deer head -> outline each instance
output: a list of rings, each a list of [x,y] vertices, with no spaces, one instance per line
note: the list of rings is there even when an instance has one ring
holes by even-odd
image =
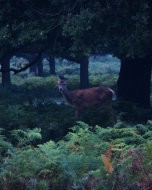
[[[75,109],[76,113],[76,117],[78,117],[83,109],[87,107],[98,106],[98,107],[103,105],[108,102],[109,103],[111,102],[114,95],[114,91],[111,89],[107,87],[102,86],[98,87],[94,87],[86,89],[80,90],[75,90],[71,91],[67,89],[67,80],[65,77],[61,76],[59,76],[58,81],[58,85],[59,91],[64,97],[69,104]]]
[[[67,89],[66,84],[67,86],[67,79],[63,76],[59,76],[58,79],[58,84],[59,92],[63,94],[63,92]]]

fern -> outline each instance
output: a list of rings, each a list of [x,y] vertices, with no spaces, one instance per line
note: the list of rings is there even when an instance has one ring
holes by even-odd
[[[58,164],[60,156],[60,152],[57,146],[53,141],[50,141],[41,145],[38,145],[38,149],[35,150],[39,151],[40,154],[47,160],[48,164]]]
[[[4,129],[0,128],[0,159],[4,156],[2,155],[6,155],[4,154],[8,152],[7,151],[12,149],[12,147],[13,147],[11,143],[9,142],[8,141],[4,134],[5,130]]]
[[[51,140],[43,144],[36,145],[36,147],[32,146],[33,142],[41,138],[40,129],[15,130],[10,133],[18,142],[17,147],[13,147],[3,136],[3,131],[1,131],[2,136],[0,138],[0,142],[6,141],[8,144],[2,146],[7,154],[2,155],[0,166],[0,185],[8,189],[17,183],[21,187],[25,185],[27,189],[38,189],[42,188],[47,190],[50,186],[53,189],[63,189],[59,184],[64,184],[67,188],[67,190],[74,188],[84,189],[87,185],[93,188],[102,189],[104,190],[111,189],[115,186],[117,190],[121,187],[126,190],[129,183],[130,188],[136,188],[138,183],[144,188],[141,179],[144,179],[144,183],[148,184],[151,179],[152,169],[151,164],[152,166],[151,135],[150,124],[140,126],[132,126],[128,125],[123,128],[124,124],[120,123],[115,128],[103,128],[99,126],[92,127],[85,123],[81,122],[77,122],[74,127],[65,137],[65,138],[57,142]],[[136,176],[134,176],[134,172],[136,172]]]
[[[28,145],[29,144],[36,141],[41,139],[42,137],[40,131],[41,133],[41,129],[35,128],[34,129],[30,129],[22,130],[21,129],[13,130],[11,132],[11,136],[18,141],[18,146]]]

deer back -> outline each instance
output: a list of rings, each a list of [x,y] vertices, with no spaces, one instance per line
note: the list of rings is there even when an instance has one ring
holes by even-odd
[[[100,106],[107,102],[112,100],[113,92],[110,88],[104,87],[95,87],[91,88],[82,90],[75,90],[71,92],[71,103],[70,103],[73,107],[78,108],[80,107],[81,108],[93,106]]]

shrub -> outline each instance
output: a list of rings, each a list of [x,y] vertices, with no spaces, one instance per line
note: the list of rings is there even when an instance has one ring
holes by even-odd
[[[7,154],[2,157],[0,165],[0,184],[3,189],[11,189],[11,185],[17,189],[32,189],[37,188],[58,190],[59,189],[83,189],[92,188],[106,190],[114,188],[115,190],[121,189],[126,190],[143,189],[147,190],[151,185],[151,177],[152,171],[151,162],[152,156],[151,145],[151,141],[147,135],[145,140],[142,135],[138,133],[139,126],[129,126],[124,123],[118,123],[112,128],[103,128],[99,126],[94,127],[82,122],[77,122],[65,138],[55,143],[54,141],[49,141],[43,144],[40,144],[35,147],[28,144],[39,137],[39,130],[16,131],[11,134],[20,141],[20,132],[23,133],[27,140],[26,143],[19,143],[21,147],[17,147],[8,148]],[[145,135],[150,130],[152,121],[149,121],[147,125],[142,125],[142,130]],[[136,139],[132,141],[125,139],[132,139],[130,138]],[[147,132],[143,128],[148,128]]]
[[[121,120],[125,121],[129,123],[145,123],[149,120],[152,119],[152,109],[145,109],[136,104],[130,103],[132,102],[122,101],[119,100],[117,101],[113,104],[114,109],[117,111],[117,116],[118,114],[121,119]]]

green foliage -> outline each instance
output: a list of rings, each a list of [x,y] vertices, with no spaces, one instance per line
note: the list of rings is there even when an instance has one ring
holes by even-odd
[[[25,1],[21,0],[15,3],[3,1],[0,9],[1,15],[0,20],[2,24],[0,31],[1,50],[0,54],[3,55],[10,50],[15,51],[28,45],[31,45],[27,49],[33,52],[48,44],[48,40],[51,52],[55,51],[58,54],[66,52],[73,55],[86,55],[94,53],[97,54],[103,52],[111,52],[120,57],[146,56],[151,54],[151,50],[150,46],[152,37],[151,34],[151,27],[150,23],[151,17],[151,8],[152,10],[151,2],[146,0],[138,2],[137,0],[132,2],[124,1],[103,1],[95,1],[93,6],[91,1],[78,1],[74,6],[72,1],[68,1],[64,0],[60,1],[56,1],[46,0],[45,3],[27,0]],[[41,12],[37,11],[41,9]]]
[[[152,39],[150,22],[152,6],[151,2],[146,0],[138,2],[139,1],[134,1],[130,2],[126,1],[117,1],[95,1],[93,6],[91,1],[85,1],[81,2],[80,9],[76,9],[77,13],[71,11],[71,14],[65,17],[66,22],[64,24],[63,30],[65,35],[71,38],[72,42],[73,41],[71,49],[74,51],[79,51],[85,53],[106,51],[110,51],[119,57],[140,57],[140,56],[144,57],[150,55],[151,50],[149,49],[151,40]]]
[[[150,141],[149,139],[143,146],[144,150],[146,153],[146,155],[143,160],[144,166],[145,168],[149,170],[152,164],[152,158],[151,160],[152,156],[152,151],[151,147],[152,145],[152,141],[150,137]],[[151,175],[150,177],[152,177]]]
[[[139,118],[141,120],[145,117],[147,112],[143,115],[144,111],[140,110],[134,105],[129,106],[127,103],[123,103],[125,113],[121,112],[121,105],[117,102],[113,104],[118,112],[119,119],[129,121],[130,124],[119,121],[113,127],[113,113],[105,106],[93,109],[86,109],[80,122],[75,123],[74,114],[74,110],[59,99],[55,98],[58,92],[56,85],[57,81],[57,77],[52,77],[40,78],[32,77],[24,81],[17,77],[12,80],[16,83],[11,89],[5,90],[1,89],[1,104],[0,125],[5,129],[0,137],[0,186],[4,189],[9,189],[13,186],[15,188],[31,190],[36,189],[55,189],[53,190],[62,189],[63,183],[66,190],[77,189],[83,189],[89,186],[93,188],[107,190],[111,189],[115,186],[116,189],[120,187],[127,190],[129,183],[131,188],[137,189],[137,183],[144,187],[140,180],[143,173],[134,178],[134,171],[138,171],[132,165],[137,157],[136,150],[139,150],[141,156],[142,152],[145,156],[138,164],[142,171],[149,172],[149,175],[144,178],[144,183],[150,183],[148,181],[151,175],[151,154],[150,150],[152,135],[152,122],[150,121],[146,124],[133,125],[131,123]],[[103,74],[100,78],[91,75],[92,86],[103,84],[107,84],[113,87],[116,75],[110,78],[109,75]],[[112,146],[110,161],[114,171],[110,173],[108,168],[104,164],[101,155],[108,155]],[[79,80],[77,75],[72,75],[68,85],[70,89],[78,88]],[[135,150],[131,159],[127,153],[131,150]],[[58,100],[60,105],[56,104]],[[81,122],[86,121],[88,124]]]
[[[7,129],[5,130],[21,129],[37,127],[42,129],[42,140],[47,141],[45,140],[51,138],[54,139],[59,139],[65,135],[70,127],[74,125],[75,121],[74,114],[74,109],[67,105],[60,93],[59,95],[57,84],[57,76],[47,77],[30,77],[26,79],[22,79],[21,76],[12,76],[13,81],[14,85],[9,89],[5,89],[1,88],[1,92],[0,96],[1,100],[0,106],[1,110],[0,119],[0,127]],[[96,125],[96,124],[104,126],[113,124],[111,114],[107,108],[105,107],[102,108],[86,109],[82,120],[92,125]],[[69,79],[68,85],[69,89],[79,89],[79,80],[78,75],[66,75]],[[106,82],[107,78],[105,77],[102,82],[99,77],[94,82],[92,79],[92,85],[94,86],[99,85]]]
[[[12,149],[12,144],[11,143],[7,141],[7,138],[6,140],[4,133],[5,135],[4,130],[5,129],[0,128],[0,160],[1,160],[3,156],[8,150]]]
[[[50,77],[43,77],[45,78],[39,77],[30,77],[25,80],[24,79],[21,85],[21,87],[23,91],[26,95],[28,97],[34,98],[34,97],[38,99],[42,99],[43,101],[43,97],[47,97],[52,96],[55,94],[57,94],[57,77],[53,77],[54,76]]]
[[[0,116],[1,124],[0,122],[1,127],[7,128],[8,129],[12,127],[12,125],[17,125],[15,126],[22,125],[22,120],[24,116],[24,112],[22,107],[19,105],[13,105],[3,106],[2,104],[1,109],[2,110],[4,111],[0,114]]]
[[[21,189],[23,187],[26,189],[55,189],[53,190],[61,189],[63,185],[66,190],[74,188],[77,189],[82,189],[87,186],[91,188],[108,190],[115,186],[116,189],[122,188],[125,190],[132,189],[145,188],[151,185],[150,181],[152,172],[151,163],[152,156],[151,145],[151,137],[144,136],[146,133],[151,131],[151,120],[146,125],[128,126],[127,124],[120,122],[116,124],[113,128],[103,128],[99,126],[94,127],[82,122],[77,122],[74,127],[71,128],[71,132],[68,133],[65,138],[55,143],[54,141],[49,141],[43,144],[40,144],[35,147],[29,145],[29,143],[36,139],[40,138],[40,134],[38,129],[23,131],[13,131],[12,134],[17,140],[21,140],[20,138],[22,134],[26,137],[22,140],[27,139],[26,143],[21,143],[25,146],[13,147],[10,143],[11,150],[9,146],[5,148],[9,156],[3,155],[0,162],[0,182],[2,189],[8,189],[12,186],[18,185]],[[112,165],[114,171],[110,173],[101,158],[101,155],[105,155],[109,156],[110,162]],[[0,142],[4,139],[2,135]],[[136,175],[133,174],[137,171]]]
[[[152,114],[152,110],[151,108],[147,109],[141,107],[141,106],[134,104],[130,102],[117,100],[118,101],[114,102],[113,106],[119,116],[120,119],[129,123],[144,123],[142,122],[146,123],[146,122],[151,119]]]
[[[51,189],[55,190],[63,188],[67,189],[101,189],[106,190],[113,189],[134,190],[151,188],[152,174],[151,162],[152,158],[151,146],[152,134],[152,122],[150,121],[146,124],[133,125],[128,123],[118,122],[111,128],[112,119],[109,110],[97,108],[96,110],[88,109],[84,115],[82,120],[90,124],[79,122],[69,131],[69,127],[72,127],[75,122],[74,116],[74,111],[69,107],[59,100],[60,105],[56,105],[56,99],[58,92],[56,85],[57,77],[45,78],[32,77],[22,81],[20,77],[14,77],[13,81],[16,85],[7,90],[1,89],[0,98],[1,99],[0,106],[1,111],[0,116],[0,127],[7,130],[0,130],[0,186],[2,190],[17,189],[41,189]],[[0,56],[1,58],[11,52],[15,52],[29,44],[30,48],[27,47],[26,51],[36,52],[49,42],[49,47],[57,53],[68,52],[68,54],[79,57],[93,53],[110,52],[120,57],[141,57],[151,55],[151,28],[150,21],[152,4],[146,0],[138,2],[136,1],[129,2],[123,1],[105,1],[101,2],[95,1],[93,6],[91,1],[79,1],[75,4],[71,1],[45,1],[45,3],[41,3],[37,1],[22,0],[17,2],[2,2],[0,9],[1,15],[0,43],[1,49]],[[130,123],[137,123],[151,118],[151,110],[139,110],[137,106],[126,103],[120,105],[118,101],[114,106],[118,112],[119,119],[124,120]],[[91,75],[91,86],[102,85],[114,86],[118,76],[111,74],[111,66],[107,67],[107,59],[100,68],[96,69],[97,63],[90,65]],[[74,89],[79,87],[78,69],[70,79],[69,88]],[[70,75],[74,69],[70,66],[64,71]],[[107,166],[101,158],[101,154],[105,155]],[[109,172],[108,163],[113,166],[113,172]],[[118,72],[116,64],[113,69]],[[41,141],[46,143],[36,144]],[[107,70],[110,76],[105,74]],[[97,70],[102,70],[102,72],[97,72]],[[103,74],[99,79],[99,74]],[[61,139],[67,133],[66,137]],[[59,72],[61,72],[61,65]],[[57,141],[50,140],[50,138]]]
[[[91,75],[90,77],[91,85],[94,86],[107,86],[111,87],[115,86],[118,76],[114,74],[108,75],[110,74],[105,74],[101,75],[97,74],[98,75]]]
[[[15,138],[18,142],[17,141],[18,146],[21,146],[30,144],[36,141],[37,140],[41,139],[42,137],[40,131],[41,133],[41,129],[35,128],[34,129],[20,130],[22,129],[12,130],[11,133],[11,137],[12,135],[14,139]]]
[[[102,75],[106,74],[110,74],[110,76],[113,75],[118,74],[120,66],[120,62],[118,58],[114,57],[111,55],[106,55],[102,56],[93,56],[89,58],[89,73],[92,75],[96,75],[100,74],[101,78],[102,76]]]
[[[96,107],[86,108],[83,112],[81,117],[81,121],[83,121],[89,124],[94,126],[95,125],[101,125],[103,127],[111,126],[115,123],[116,119],[115,116],[116,118],[114,111],[111,107],[111,104],[110,106],[108,105],[102,105],[104,106]]]

